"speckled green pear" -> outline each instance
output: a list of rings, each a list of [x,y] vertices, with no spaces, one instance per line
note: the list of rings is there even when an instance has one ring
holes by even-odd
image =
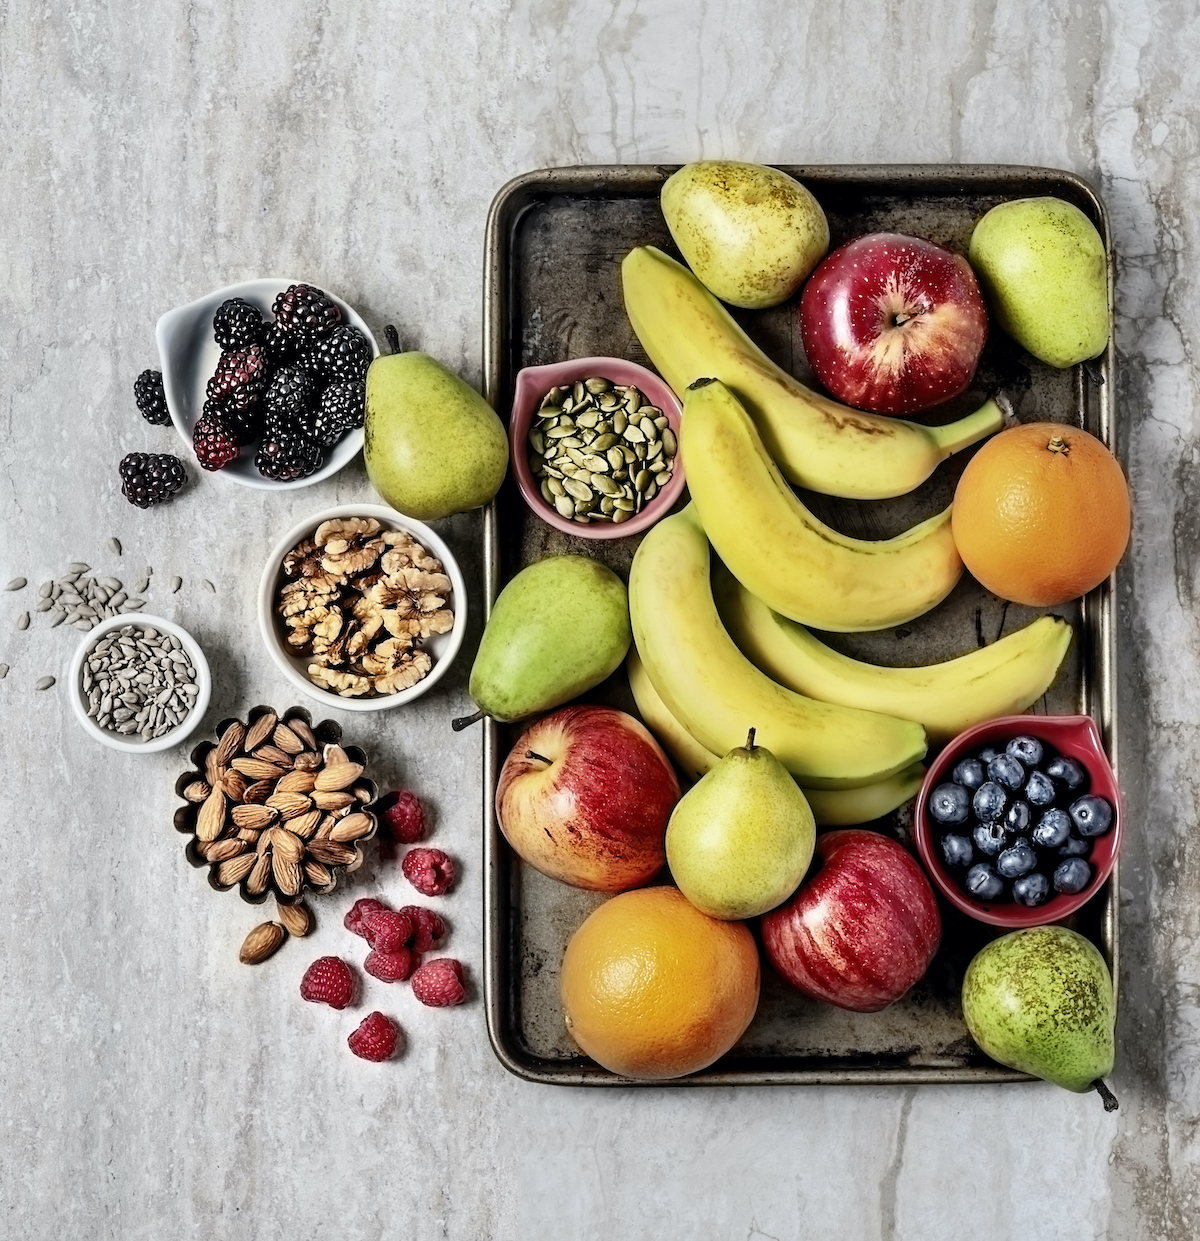
[[[970,1035],[985,1053],[1001,1063],[1077,1092],[1102,1088],[1096,1083],[1113,1068],[1115,1007],[1110,973],[1097,947],[1079,934],[1060,926],[1042,926],[1009,933],[989,943],[972,960],[965,975],[962,994],[963,1013]]]
[[[990,210],[975,226],[967,253],[995,322],[1036,358],[1056,368],[1066,368],[1100,354],[1107,344],[1109,332],[1107,265],[1103,241],[1093,224],[1079,208],[1056,197],[1038,197],[1005,202]]]
[[[796,890],[811,861],[815,844],[815,821],[807,800],[786,769],[767,748],[753,745],[753,732],[746,746],[730,751],[682,797],[673,811],[666,833],[667,861],[677,886],[697,909],[712,917],[731,921],[754,917],[778,906]]]
[[[830,237],[826,216],[811,191],[787,175],[770,167],[734,161],[702,161],[683,166],[664,183],[661,193],[662,210],[673,239],[697,278],[719,299],[735,306],[758,309],[777,305],[792,296],[828,249]]]

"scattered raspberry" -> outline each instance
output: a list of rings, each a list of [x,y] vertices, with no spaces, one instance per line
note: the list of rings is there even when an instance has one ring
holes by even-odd
[[[409,944],[413,937],[415,929],[413,921],[406,913],[386,910],[369,911],[362,919],[362,934],[372,948],[384,953],[393,953]]]
[[[365,933],[362,928],[362,919],[368,913],[388,908],[384,903],[375,898],[362,898],[357,901],[344,917],[344,926],[354,934],[365,937]]]
[[[353,1000],[356,988],[356,977],[352,969],[345,961],[333,956],[326,956],[317,959],[310,964],[301,981],[300,992],[303,999],[307,1001],[325,1003],[336,1009],[343,1009]]]
[[[403,790],[392,795],[397,799],[383,810],[383,817],[397,843],[414,844],[423,839],[426,833],[426,819],[423,806],[415,794],[408,790]]]
[[[419,906],[407,906],[398,911],[410,918],[415,929],[412,945],[413,952],[422,954],[440,945],[446,932],[445,920],[433,911]]]
[[[462,967],[459,961],[449,958],[439,958],[422,965],[412,976],[412,990],[416,998],[426,1006],[441,1007],[457,1005],[463,1001],[466,993],[462,980]]]
[[[366,957],[363,968],[369,974],[385,982],[391,983],[408,979],[420,962],[420,957],[415,956],[407,946],[402,946],[394,951],[388,952],[373,950]]]
[[[399,1028],[394,1021],[380,1012],[376,1011],[368,1015],[348,1038],[348,1044],[352,1052],[357,1056],[368,1061],[381,1062],[391,1058],[396,1050],[399,1039]]]
[[[434,848],[419,848],[408,851],[402,862],[402,872],[412,885],[424,895],[432,897],[444,895],[455,882],[455,866],[452,860],[444,851]]]

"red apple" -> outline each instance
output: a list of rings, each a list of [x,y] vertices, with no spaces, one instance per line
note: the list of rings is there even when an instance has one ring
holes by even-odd
[[[898,999],[924,975],[941,942],[941,921],[934,893],[920,866],[903,847],[887,836],[859,828],[819,834],[816,846],[821,868],[803,883],[789,902],[762,917],[762,938],[768,958],[781,975],[807,995],[859,1013],[879,1011]]]
[[[875,233],[858,238],[833,251],[815,269],[803,291],[798,312],[803,347],[816,378],[838,399],[857,408],[888,414],[906,414],[927,409],[962,393],[971,382],[987,335],[987,311],[973,271],[964,257],[929,241],[896,233]]]
[[[581,888],[617,893],[647,883],[665,864],[665,833],[670,814],[681,793],[672,765],[655,739],[640,722],[624,712],[606,707],[585,705],[560,708],[529,726],[514,745],[501,770],[496,796],[496,810],[502,833],[521,858],[546,875]]]

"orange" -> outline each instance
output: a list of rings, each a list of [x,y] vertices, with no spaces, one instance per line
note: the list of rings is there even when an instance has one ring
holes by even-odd
[[[662,886],[625,892],[600,905],[577,930],[568,945],[562,965],[561,992],[569,1032],[586,1053],[611,1072],[638,1079],[658,1080],[690,1074],[709,1065],[734,1045],[751,1022],[758,1004],[760,977],[758,954],[752,935],[743,923],[714,920],[697,911],[676,888]]]
[[[953,536],[967,569],[984,587],[1006,600],[1038,607],[1056,606],[1082,595],[1106,579],[1118,563],[1128,543],[1130,531],[1130,501],[1127,483],[1115,458],[1097,438],[1079,428],[1041,421],[999,432],[979,450],[966,467],[956,489],[952,517]]]

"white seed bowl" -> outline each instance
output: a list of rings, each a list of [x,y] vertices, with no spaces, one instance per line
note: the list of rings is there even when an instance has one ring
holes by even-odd
[[[140,754],[160,752],[171,748],[187,739],[200,723],[209,705],[212,686],[210,669],[203,651],[191,635],[180,626],[164,618],[140,613],[127,613],[105,619],[85,635],[73,656],[68,676],[71,704],[80,726],[94,739],[114,750]],[[102,728],[87,714],[90,704],[83,688],[83,673],[85,661],[95,646],[105,635],[126,626],[149,627],[176,637],[195,668],[198,694],[190,711],[180,724],[162,736],[150,741],[132,740],[128,737]]]
[[[207,382],[214,373],[221,351],[213,336],[212,319],[217,308],[228,298],[240,297],[258,307],[269,321],[273,299],[290,285],[313,282],[300,279],[262,278],[220,288],[194,301],[164,313],[155,328],[168,410],[175,428],[191,453],[193,428],[202,413]],[[320,468],[309,476],[285,482],[265,478],[256,470],[252,448],[215,473],[247,487],[271,490],[295,489],[311,485],[335,474],[354,457],[363,445],[363,428],[356,428],[345,433],[326,455]],[[319,284],[341,311],[343,321],[359,329],[370,344],[373,358],[379,354],[378,346],[366,323],[349,305]]]
[[[466,584],[457,560],[441,537],[426,525],[382,505],[350,504],[326,509],[297,524],[280,539],[268,557],[260,581],[258,600],[259,627],[264,641],[276,665],[296,688],[328,707],[354,712],[380,711],[402,706],[425,694],[443,677],[459,651],[465,634],[467,615]],[[285,555],[303,539],[312,535],[325,520],[358,516],[375,518],[387,529],[406,531],[441,561],[453,587],[448,604],[455,620],[450,633],[432,636],[421,645],[435,661],[428,675],[416,684],[395,694],[369,698],[346,698],[314,684],[307,675],[308,657],[294,655],[286,645],[286,630],[275,609],[279,591],[286,581],[282,566]]]

